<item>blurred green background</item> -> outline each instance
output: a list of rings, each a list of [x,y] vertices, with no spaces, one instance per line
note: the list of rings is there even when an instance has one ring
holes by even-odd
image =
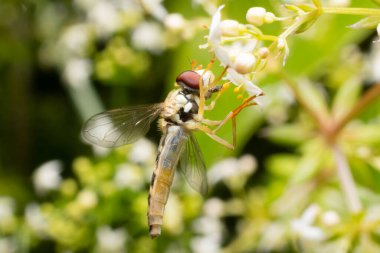
[[[209,170],[210,192],[206,199],[192,191],[179,176],[174,185],[167,208],[163,235],[154,241],[150,240],[146,223],[147,193],[160,133],[154,124],[144,141],[114,150],[104,150],[84,144],[80,138],[81,124],[94,114],[110,108],[161,102],[173,87],[175,78],[181,72],[191,68],[192,59],[206,66],[213,55],[199,46],[205,43],[211,16],[219,5],[226,4],[222,17],[245,23],[245,13],[251,6],[262,6],[280,16],[287,14],[281,4],[298,1],[182,1],[86,0],[64,1],[0,0],[0,252],[272,252],[379,252],[379,209],[380,131],[380,102],[372,103],[342,134],[341,142],[359,190],[364,210],[358,215],[349,212],[335,175],[335,164],[313,118],[297,99],[296,92],[322,115],[328,111],[335,115],[349,110],[364,91],[370,89],[380,79],[377,68],[379,48],[374,30],[354,30],[346,27],[358,21],[360,17],[350,16],[324,15],[305,33],[292,36],[289,40],[290,54],[284,69],[300,85],[296,90],[284,82],[278,69],[269,67],[257,76],[257,84],[264,90],[263,105],[246,109],[237,118],[237,149],[231,152],[201,133],[196,134]],[[213,119],[221,119],[240,103],[231,89],[221,99],[214,110],[206,115]],[[266,34],[280,34],[284,27],[276,23],[263,28]],[[355,0],[350,6],[376,8],[375,2]],[[220,137],[232,140],[230,124],[220,131]],[[167,13],[179,13],[173,23],[164,18]],[[216,63],[212,70],[219,74],[222,70]],[[373,225],[369,228],[365,226],[368,220]],[[327,6],[335,1],[323,1]]]

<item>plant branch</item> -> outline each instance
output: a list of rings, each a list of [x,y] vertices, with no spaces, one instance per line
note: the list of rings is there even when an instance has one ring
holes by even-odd
[[[380,14],[380,9],[364,8],[352,8],[332,7],[323,7],[322,10],[323,13],[336,14],[358,15],[379,16]]]
[[[325,126],[325,122],[327,122],[327,120],[311,107],[310,107],[308,103],[301,94],[299,90],[295,81],[289,77],[289,76],[285,71],[281,71],[281,76],[292,90],[293,93],[295,97],[299,104],[303,107],[305,111],[309,113],[314,120],[316,121],[317,125],[320,129],[322,132],[326,132]]]
[[[330,138],[335,138],[346,125],[346,124],[354,118],[363,111],[366,107],[377,99],[380,95],[380,83],[376,83],[378,84],[373,85],[361,98],[352,108],[350,111],[334,124],[334,126],[331,132]]]
[[[337,144],[332,144],[331,146],[336,163],[337,167],[337,172],[342,189],[346,199],[346,203],[347,203],[349,208],[352,213],[359,213],[362,209],[362,207],[352,175],[346,158]]]

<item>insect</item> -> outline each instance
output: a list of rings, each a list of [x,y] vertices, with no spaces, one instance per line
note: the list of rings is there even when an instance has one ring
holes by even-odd
[[[159,145],[155,169],[152,176],[148,200],[148,224],[151,238],[155,238],[161,234],[161,228],[163,221],[164,210],[177,165],[192,188],[204,195],[207,193],[206,167],[198,144],[192,132],[197,130],[205,133],[213,139],[228,148],[233,149],[233,145],[216,135],[214,131],[210,129],[211,125],[220,127],[227,119],[236,117],[233,113],[222,122],[205,119],[203,115],[204,110],[212,110],[218,97],[223,89],[223,85],[215,85],[220,79],[215,79],[211,71],[205,70],[201,73],[189,70],[182,73],[176,78],[177,88],[170,92],[164,102],[150,105],[134,106],[107,111],[93,116],[83,125],[82,136],[84,140],[90,143],[104,147],[111,148],[133,143],[147,133],[152,122],[159,117],[159,126],[163,134]],[[207,106],[204,101],[210,99],[213,93],[218,93],[217,97]]]

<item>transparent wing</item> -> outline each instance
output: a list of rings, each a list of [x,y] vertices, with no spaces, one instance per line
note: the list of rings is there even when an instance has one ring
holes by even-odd
[[[92,116],[84,125],[81,132],[83,139],[88,142],[94,144],[107,148],[120,146],[132,143],[134,142],[146,134],[150,127],[150,125],[159,115],[162,110],[163,103],[158,104],[135,106],[111,110]]]
[[[205,163],[200,149],[197,141],[193,134],[188,133],[188,140],[186,144],[185,148],[181,155],[179,163],[179,169],[191,187],[195,190],[199,192],[203,195],[207,195],[208,187],[207,181],[206,168]]]

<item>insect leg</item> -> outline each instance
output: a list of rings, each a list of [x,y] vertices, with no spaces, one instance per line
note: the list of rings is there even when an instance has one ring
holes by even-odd
[[[228,148],[233,150],[234,148],[234,146],[229,143],[229,142],[218,136],[209,128],[206,126],[199,124],[195,124],[187,127],[190,129],[199,130],[205,133],[211,138],[222,145]]]
[[[235,109],[228,114],[213,131],[213,135],[214,134],[224,125],[231,119],[232,121],[232,126],[233,142],[233,146],[237,145],[236,144],[236,118],[239,113],[245,108],[250,106],[257,105],[257,103],[253,101],[253,102],[251,101],[257,97],[257,95],[252,95],[254,96],[249,97],[243,101],[243,103]]]
[[[201,117],[199,118],[203,118],[205,106],[205,100],[206,100],[204,87],[203,78],[203,77],[211,67],[214,63],[216,58],[214,54],[213,56],[210,61],[210,62],[203,71],[200,78],[199,83],[200,99],[199,106],[198,115]]]

